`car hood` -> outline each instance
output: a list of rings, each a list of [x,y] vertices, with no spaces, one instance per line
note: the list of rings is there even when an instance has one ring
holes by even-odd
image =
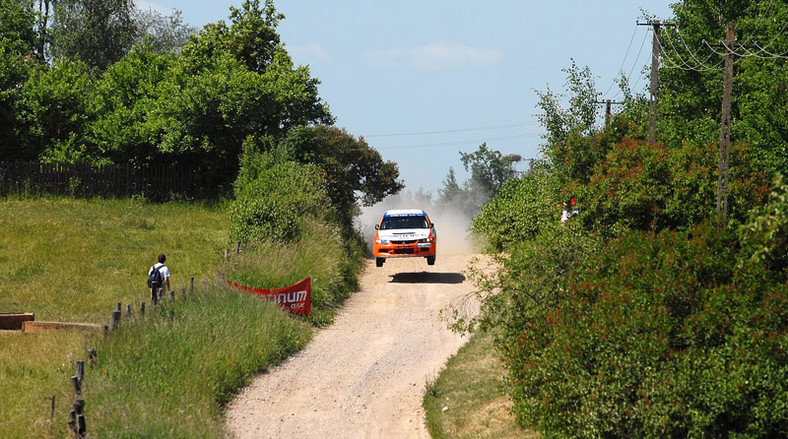
[[[378,230],[378,238],[386,240],[404,240],[423,239],[428,237],[430,233],[430,229],[392,229],[388,230]]]

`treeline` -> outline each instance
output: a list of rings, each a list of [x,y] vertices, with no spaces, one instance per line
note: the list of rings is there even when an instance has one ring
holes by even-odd
[[[625,100],[620,112],[602,128],[595,123],[595,104],[600,98],[590,71],[572,64],[566,71],[568,96],[549,90],[539,93],[543,124],[548,134],[541,158],[525,176],[509,180],[474,219],[473,230],[484,235],[504,270],[495,275],[474,274],[482,286],[483,312],[475,320],[457,324],[490,330],[509,371],[504,386],[514,402],[514,413],[521,424],[540,431],[544,437],[632,438],[699,437],[788,437],[788,206],[788,185],[781,175],[788,167],[788,69],[786,65],[788,6],[783,2],[683,0],[673,5],[675,16],[661,37],[657,142],[648,143],[648,99],[630,90],[625,77],[621,82]],[[737,40],[755,43],[737,50],[733,95],[729,201],[727,218],[716,211],[722,90],[721,49],[709,43],[722,40],[727,23],[735,22]],[[562,223],[563,210],[578,212]]]
[[[320,173],[333,182],[331,198],[342,209],[349,207],[348,199],[371,202],[399,189],[397,165],[383,161],[375,150],[343,130],[329,126],[335,122],[326,103],[318,96],[319,80],[311,76],[308,67],[294,65],[275,28],[284,17],[276,11],[272,1],[246,0],[239,8],[231,7],[228,21],[219,21],[195,30],[182,23],[179,12],[167,17],[152,11],[138,11],[130,0],[0,1],[0,161],[26,161],[67,164],[129,164],[139,170],[162,164],[188,170],[207,196],[231,196],[245,141],[267,150],[283,143],[299,142],[299,149],[285,158],[308,164],[320,159]],[[364,162],[351,172],[330,162]],[[332,147],[334,142],[343,145],[340,152]]]

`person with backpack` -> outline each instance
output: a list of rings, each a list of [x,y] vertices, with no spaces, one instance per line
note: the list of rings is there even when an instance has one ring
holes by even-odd
[[[159,261],[149,269],[148,278],[148,285],[151,289],[152,299],[155,304],[158,298],[157,293],[158,289],[166,286],[166,290],[170,292],[170,273],[168,267],[164,264],[166,260],[166,256],[163,254],[159,254],[157,260]]]

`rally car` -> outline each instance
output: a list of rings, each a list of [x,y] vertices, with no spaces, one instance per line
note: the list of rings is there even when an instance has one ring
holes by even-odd
[[[436,256],[436,236],[435,225],[429,218],[424,210],[416,209],[407,209],[403,210],[389,210],[385,212],[379,224],[375,226],[377,231],[374,238],[373,247],[373,254],[376,259],[376,266],[381,267],[387,258],[414,257],[423,257],[427,259],[428,265],[434,265]]]

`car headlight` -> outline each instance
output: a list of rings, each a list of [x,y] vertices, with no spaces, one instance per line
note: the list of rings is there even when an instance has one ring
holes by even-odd
[[[379,238],[375,240],[376,245],[377,244],[386,245],[390,244],[390,240],[380,239]]]
[[[418,243],[430,243],[434,242],[435,238],[433,236],[429,236],[431,237],[419,239]]]

